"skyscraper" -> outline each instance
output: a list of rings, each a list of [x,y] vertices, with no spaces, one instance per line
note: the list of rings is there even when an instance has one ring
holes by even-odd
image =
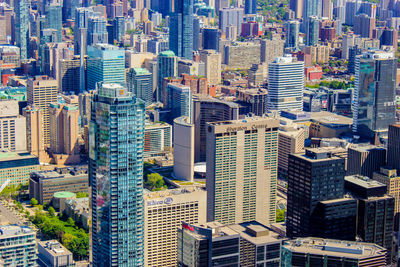
[[[207,169],[206,173],[207,185],[207,221],[216,221],[227,224],[247,222],[255,220],[265,225],[275,222],[276,191],[277,181],[278,133],[279,121],[269,118],[254,117],[243,120],[215,122],[207,124],[207,154],[206,161]]]
[[[290,0],[290,8],[295,14],[295,18],[298,19],[302,18],[303,16],[303,1],[305,0]]]
[[[311,16],[316,16],[321,17],[322,13],[322,1],[320,0],[304,0],[303,3],[303,17],[307,18]]]
[[[244,11],[243,8],[224,8],[219,10],[219,27],[222,33],[227,33],[227,27],[233,26],[236,27],[237,31],[237,35],[241,35],[241,26],[243,22]]]
[[[310,236],[314,233],[312,216],[317,206],[320,201],[330,200],[343,198],[344,194],[345,159],[338,157],[327,151],[321,148],[307,149],[305,153],[299,154],[293,154],[289,155],[288,175],[287,214],[287,218],[286,222],[287,228],[287,236],[292,237]]]
[[[90,90],[94,90],[96,87],[96,83],[100,82],[109,83],[116,83],[125,84],[125,55],[124,50],[112,45],[106,44],[97,44],[92,46],[89,46],[87,50],[88,54],[87,65],[87,88]]]
[[[299,39],[300,23],[297,21],[288,21],[286,24],[286,40],[285,47],[290,48],[295,50],[298,49],[299,43]]]
[[[214,50],[219,51],[219,32],[217,28],[203,28],[202,31],[202,49],[205,50],[210,49]]]
[[[43,132],[44,140],[44,146],[50,146],[50,134],[49,107],[50,103],[57,102],[58,88],[58,84],[56,80],[47,76],[43,75],[44,76],[37,76],[28,79],[27,84],[27,103],[32,106],[43,109],[43,124],[44,134]]]
[[[171,110],[170,119],[171,122],[176,118],[183,116],[188,117],[191,121],[192,111],[192,92],[189,87],[181,84],[175,83],[169,83],[167,86],[166,104],[166,108]]]
[[[92,188],[92,228],[93,262],[94,266],[144,266],[144,232],[143,189],[143,165],[144,123],[145,119],[144,110],[144,102],[136,98],[122,86],[118,84],[99,84],[98,89],[92,100],[92,111],[89,134],[89,178]]]
[[[178,65],[177,62],[177,58],[174,52],[170,51],[164,51],[159,54],[158,59],[158,90],[156,100],[163,103],[164,97],[163,79],[167,77],[175,77],[177,74]]]
[[[245,0],[245,14],[256,14],[257,12],[257,0]]]
[[[393,125],[389,126],[388,142],[388,146],[387,161],[388,165],[398,170],[399,176],[400,174],[400,124],[395,124],[397,125]]]
[[[46,20],[45,27],[49,29],[53,29],[57,30],[57,42],[61,42],[62,40],[62,6],[58,4],[51,4],[47,7],[46,12]]]
[[[306,23],[306,45],[311,46],[317,45],[319,40],[319,18],[316,16],[311,16],[307,18]]]
[[[15,39],[14,37],[15,43],[20,49],[21,60],[26,60],[28,56],[29,33],[29,5],[27,0],[20,0],[18,1],[14,1],[15,23],[15,33],[14,31]]]
[[[376,133],[387,132],[390,125],[395,123],[395,93],[396,83],[397,63],[396,59],[391,52],[375,51],[365,53],[356,58],[356,64],[355,85],[353,105],[353,131],[358,133],[366,137],[373,137]]]
[[[273,62],[269,64],[268,77],[268,96],[267,111],[297,110],[303,110],[304,73],[304,62],[299,61],[295,61],[295,59],[290,56],[283,57],[279,57]]]
[[[130,69],[127,75],[127,84],[128,90],[134,94],[137,97],[145,101],[146,106],[150,105],[153,101],[152,77],[152,75],[148,70],[141,68],[133,68],[131,69]]]
[[[206,147],[207,123],[212,122],[220,121],[239,120],[239,105],[235,103],[229,101],[225,101],[210,97],[197,96],[193,100],[193,123],[195,126],[195,162],[202,162],[206,161]]]
[[[106,18],[98,16],[92,16],[88,19],[87,40],[87,44],[90,45],[101,43],[107,43],[108,41],[108,34],[106,26],[107,22]]]
[[[170,17],[169,47],[178,57],[182,57],[188,59],[192,59],[193,55],[193,0],[174,0],[174,11]]]

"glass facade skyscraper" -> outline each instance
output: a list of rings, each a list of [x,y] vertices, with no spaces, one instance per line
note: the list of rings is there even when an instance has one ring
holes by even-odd
[[[144,265],[144,247],[143,174],[143,158],[145,115],[145,109],[144,102],[134,96],[124,87],[118,84],[98,84],[99,88],[92,101],[92,110],[89,134],[89,178],[92,188],[92,221],[93,266],[120,266],[128,267]]]
[[[57,38],[56,42],[61,42],[62,40],[62,6],[58,4],[52,4],[47,7],[46,14],[46,28],[50,29],[54,29],[57,30]]]
[[[162,102],[163,102],[163,79],[167,77],[175,77],[177,74],[177,58],[174,52],[168,50],[168,51],[161,52],[158,57],[158,84],[157,101]]]
[[[175,0],[174,5],[174,13],[171,14],[170,19],[169,48],[179,57],[188,59],[192,59],[193,53],[193,0]]]
[[[130,92],[134,93],[137,97],[145,101],[147,107],[149,105],[153,102],[153,94],[152,75],[148,70],[141,68],[133,68],[129,70],[127,77],[127,86]]]
[[[96,87],[96,83],[100,82],[109,83],[114,83],[125,84],[125,54],[124,50],[112,45],[108,44],[96,44],[96,45],[88,47],[87,51],[88,55],[87,66],[87,86],[89,90],[94,90]]]
[[[397,70],[397,63],[396,59],[391,52],[375,51],[371,51],[357,57],[356,60],[355,87],[353,99],[353,131],[365,137],[372,137],[377,133],[383,133],[388,131],[388,126],[396,122],[395,115],[396,108],[395,101],[396,76]]]
[[[15,23],[15,31],[14,35],[15,43],[20,48],[20,52],[21,60],[24,60],[28,58],[29,31],[29,6],[27,0],[20,0],[14,1]]]

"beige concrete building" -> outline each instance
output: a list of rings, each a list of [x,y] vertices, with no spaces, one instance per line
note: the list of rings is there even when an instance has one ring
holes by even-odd
[[[26,118],[19,115],[19,110],[18,101],[14,100],[0,100],[0,150],[13,151],[26,151],[27,148],[26,143]]]
[[[195,145],[194,138],[195,140],[194,131],[195,127],[194,124],[190,123],[190,119],[187,117],[180,117],[174,120],[174,174],[176,178],[191,181],[193,181],[194,175],[194,163],[195,149]]]
[[[72,253],[62,245],[56,240],[47,240],[45,241],[38,241],[38,256],[40,263],[45,266],[60,267],[71,267],[75,266],[75,262],[74,262]]]
[[[260,57],[261,45],[259,44],[247,42],[239,42],[234,44],[225,45],[224,50],[224,63],[228,69],[248,69],[254,64],[258,64],[261,62]]]
[[[224,224],[229,224],[247,222],[255,220],[265,225],[275,222],[278,152],[278,135],[279,121],[271,118],[253,117],[242,120],[207,123],[207,154],[206,158],[207,200],[207,221],[218,221]]]
[[[39,162],[37,157],[33,155],[28,153],[4,152],[0,152],[0,187],[5,181],[9,180],[9,184],[16,186],[22,184],[27,184],[29,180],[30,173],[39,170]]]
[[[261,42],[261,62],[266,63],[267,65],[273,61],[278,57],[282,57],[284,54],[284,49],[285,41],[277,38],[272,40],[266,39],[262,39]]]
[[[278,170],[284,174],[286,174],[288,170],[288,162],[289,154],[295,154],[300,153],[304,150],[305,134],[305,130],[302,128],[298,128],[294,126],[282,126],[279,130],[278,156]]]
[[[80,163],[78,137],[79,139],[79,110],[76,105],[66,104],[64,105],[52,103],[49,108],[50,117],[49,118],[51,127],[50,130],[50,148],[53,157],[57,164],[63,165],[67,164]]]
[[[201,224],[206,223],[206,204],[207,194],[204,188],[191,187],[180,188],[156,192],[152,192],[144,193],[145,229],[145,266],[156,266],[165,267],[177,265],[177,231],[181,226],[183,222],[194,224]]]
[[[38,157],[40,162],[45,163],[49,163],[50,159],[48,155],[45,151],[44,142],[44,111],[42,108],[38,108],[29,106],[23,110],[23,116],[26,117],[26,130],[27,150],[32,154]]]
[[[222,61],[221,54],[217,52],[214,50],[201,50],[200,53],[200,60],[204,62],[205,63],[205,67],[206,77],[209,85],[213,85],[220,84],[221,82],[221,63]]]
[[[390,168],[386,167],[381,167],[379,172],[374,172],[373,175],[373,179],[387,185],[387,194],[393,196],[395,199],[395,207],[394,211],[395,215],[400,212],[400,176],[395,169]]]
[[[329,59],[330,46],[321,45],[318,45],[314,46],[308,46],[304,48],[304,52],[308,54],[311,54],[312,62],[314,62],[318,64],[323,64],[328,63]]]
[[[50,103],[57,102],[58,88],[58,82],[54,79],[44,75],[42,76],[37,76],[28,79],[27,84],[27,99],[28,105],[34,106],[43,109],[43,117],[44,139],[44,143],[45,147],[50,145],[50,132],[49,111],[49,107]]]

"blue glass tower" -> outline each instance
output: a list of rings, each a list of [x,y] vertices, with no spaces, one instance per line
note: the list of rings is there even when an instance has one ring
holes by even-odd
[[[52,4],[47,7],[46,14],[46,28],[50,29],[54,29],[57,30],[57,38],[56,42],[61,42],[62,40],[62,9],[61,5],[56,4]]]
[[[112,45],[108,44],[96,44],[96,45],[88,47],[87,52],[88,56],[87,65],[87,88],[90,90],[94,90],[96,87],[96,83],[100,82],[109,83],[114,83],[125,84],[125,54],[124,50]]]
[[[245,0],[245,14],[256,14],[257,12],[257,0]]]
[[[176,77],[177,75],[177,58],[174,52],[168,50],[168,51],[161,52],[158,57],[158,86],[157,97],[157,101],[162,102],[163,102],[164,97],[163,84],[163,79],[167,77]]]
[[[147,69],[139,68],[133,68],[129,70],[127,77],[127,86],[130,92],[131,92],[136,96],[141,99],[145,101],[146,106],[150,105],[153,101],[153,92],[152,75]]]
[[[29,33],[29,4],[27,0],[20,0],[18,1],[14,1],[15,22],[15,26],[14,39],[16,45],[20,48],[20,52],[21,60],[26,60],[28,55]]]
[[[193,0],[175,0],[174,4],[174,11],[171,15],[170,19],[169,34],[169,48],[179,57],[188,59],[192,59],[193,55]]]
[[[89,178],[92,188],[92,221],[93,266],[134,267],[144,265],[144,234],[143,177],[143,162],[145,109],[144,102],[134,96],[124,87],[118,84],[100,84],[98,90],[92,99],[92,109],[89,136]]]

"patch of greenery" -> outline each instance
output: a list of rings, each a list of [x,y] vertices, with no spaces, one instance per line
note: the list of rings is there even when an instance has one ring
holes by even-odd
[[[149,173],[151,174],[147,174],[144,184],[146,188],[152,191],[159,191],[167,188],[167,187],[163,178],[160,174],[156,173]]]
[[[285,210],[283,210],[277,209],[276,212],[276,222],[283,222],[285,219]]]
[[[79,192],[77,193],[76,194],[76,198],[84,198],[89,196],[89,194],[84,192]]]
[[[49,214],[39,210],[36,210],[35,215],[30,218],[33,223],[38,227],[45,238],[50,239],[56,239],[72,252],[75,260],[83,260],[88,259],[89,253],[89,234],[82,229],[76,226],[72,218],[69,218],[65,220],[61,220],[61,218],[57,216],[50,216],[50,212],[51,206],[49,209]]]

